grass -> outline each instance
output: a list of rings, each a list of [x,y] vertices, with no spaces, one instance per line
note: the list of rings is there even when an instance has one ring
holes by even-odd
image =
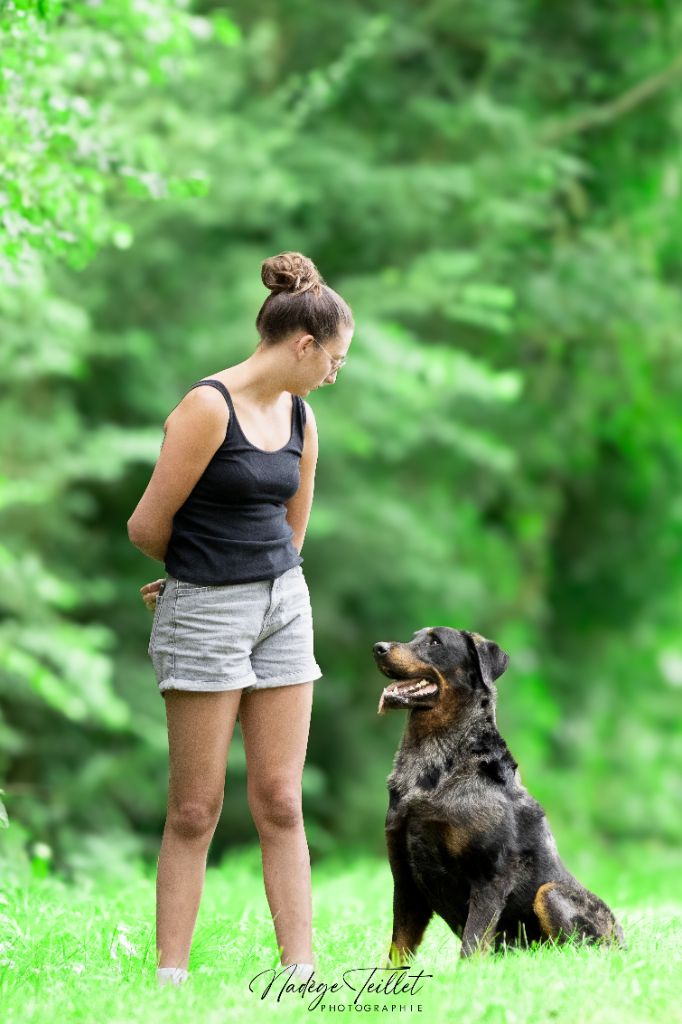
[[[344,971],[357,987],[372,981],[370,968],[382,962],[390,938],[392,882],[387,862],[348,855],[313,867],[316,975],[306,992],[284,991],[282,977],[262,999],[268,975],[249,990],[249,983],[259,973],[279,966],[272,924],[263,889],[258,847],[235,851],[217,868],[209,868],[190,960],[191,979],[182,988],[156,987],[154,956],[154,872],[146,872],[121,882],[104,873],[86,878],[76,887],[52,876],[30,880],[6,877],[0,888],[0,1001],[3,1022],[73,1022],[200,1021],[204,1024],[232,1021],[360,1018],[367,1021],[400,1019],[495,1024],[542,1024],[548,1022],[639,1024],[682,1021],[680,950],[682,946],[681,901],[669,898],[679,892],[679,865],[673,861],[647,861],[636,849],[609,862],[601,858],[587,874],[570,861],[580,878],[611,903],[624,928],[629,947],[625,952],[578,946],[512,951],[460,962],[458,941],[440,918],[434,918],[407,974],[413,992],[362,995],[344,986]],[[386,980],[388,972],[377,972],[373,981]],[[598,888],[593,875],[605,872]],[[339,991],[323,991],[334,984]]]

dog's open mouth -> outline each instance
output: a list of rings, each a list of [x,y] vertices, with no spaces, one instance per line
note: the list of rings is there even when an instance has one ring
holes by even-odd
[[[383,689],[378,705],[377,714],[383,714],[388,709],[411,708],[429,708],[435,705],[439,688],[437,682],[422,677],[399,679],[390,676],[389,672],[384,672],[393,680]]]

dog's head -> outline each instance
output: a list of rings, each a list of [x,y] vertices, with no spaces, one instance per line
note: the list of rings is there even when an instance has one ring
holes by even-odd
[[[507,668],[509,657],[494,641],[486,639],[478,633],[446,627],[426,627],[416,632],[410,642],[377,642],[373,648],[374,658],[381,672],[393,681],[383,689],[377,713],[392,709],[429,710],[450,702],[455,691],[461,699],[462,691],[494,693],[494,682]]]

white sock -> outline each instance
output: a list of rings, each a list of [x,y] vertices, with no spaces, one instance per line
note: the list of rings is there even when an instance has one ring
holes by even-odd
[[[294,969],[291,973],[291,979],[294,980],[301,979],[307,981],[309,980],[314,970],[314,964],[297,963]],[[289,967],[292,965],[288,964],[282,966],[285,968]]]
[[[186,981],[188,977],[188,971],[180,967],[167,967],[163,968],[157,968],[157,979],[160,987],[168,984],[179,985]]]

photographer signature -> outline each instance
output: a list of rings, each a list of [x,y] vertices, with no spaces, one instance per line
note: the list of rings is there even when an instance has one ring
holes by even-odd
[[[407,994],[414,995],[421,989],[419,982],[424,978],[434,977],[421,970],[414,974],[407,974],[408,967],[386,967],[353,968],[343,971],[342,981],[335,981],[330,984],[316,980],[314,971],[307,981],[290,980],[296,965],[291,964],[278,970],[273,968],[260,972],[252,978],[249,984],[249,992],[257,991],[260,978],[264,987],[260,993],[260,1000],[265,999],[273,990],[278,992],[276,999],[278,1003],[284,993],[315,994],[307,1009],[315,1009],[328,993],[336,993],[345,989],[349,989],[356,993],[352,1003],[356,1003],[366,994],[390,996]],[[382,976],[388,973],[388,977]]]

